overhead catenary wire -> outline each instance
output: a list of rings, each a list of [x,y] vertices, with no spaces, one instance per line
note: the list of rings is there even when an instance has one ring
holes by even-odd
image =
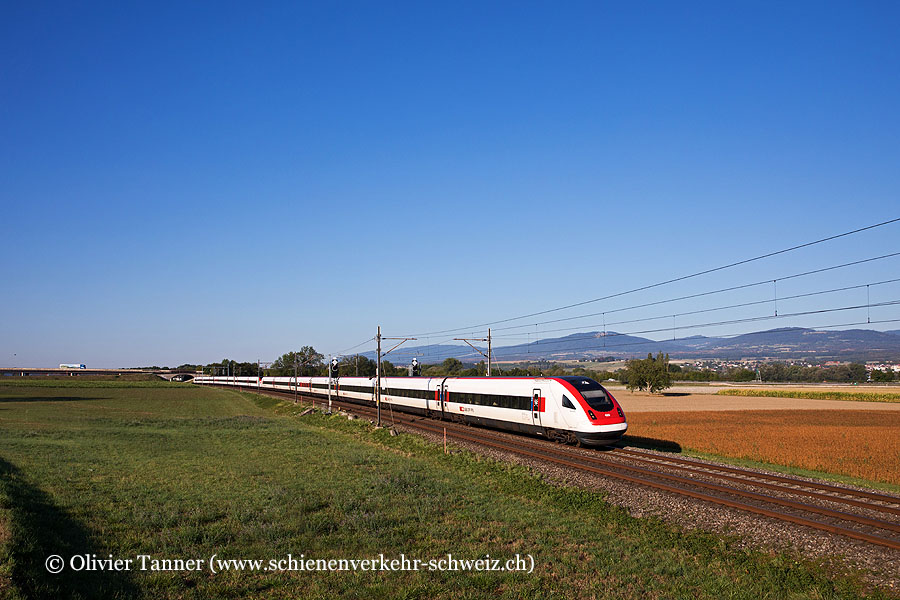
[[[348,352],[356,349],[368,343],[375,341],[375,337],[370,337],[362,342],[341,351],[333,354],[333,356],[346,356]]]
[[[606,331],[606,327],[613,325],[618,325],[652,321],[668,318],[687,316],[746,307],[772,303],[771,299],[760,300],[691,311],[671,313],[649,317],[602,323],[603,330]],[[781,301],[812,297],[833,293],[865,288],[869,290],[870,286],[884,285],[891,283],[900,282],[900,278],[887,280],[806,293],[779,297]],[[561,328],[537,331],[531,333],[542,334],[581,330],[594,327],[601,327],[601,323],[570,328]],[[498,335],[495,339],[523,339],[523,335]],[[778,316],[776,311],[775,316]]]
[[[662,344],[672,342],[675,338],[674,331],[682,331],[729,325],[733,325],[772,320],[780,320],[797,317],[865,309],[869,312],[870,308],[900,305],[900,299],[875,303],[858,304],[854,305],[768,315],[684,325],[624,332],[608,332],[603,337],[604,345],[592,346],[582,346],[586,337],[544,340],[513,346],[527,353],[531,348],[540,347],[546,351],[561,352],[574,349],[579,351],[601,349],[611,350],[625,346],[634,345]],[[639,342],[624,344],[610,344],[608,340],[626,336],[645,335],[673,331],[673,338],[661,341],[653,340],[643,340]],[[433,359],[450,358],[463,358],[477,355],[473,352],[462,354],[448,348],[445,352],[429,357]],[[506,347],[495,353],[499,361],[511,347]],[[890,320],[872,321],[867,315],[867,321],[857,324],[893,322]],[[741,335],[761,333],[766,332],[749,332]],[[586,336],[597,332],[584,332]]]
[[[606,317],[612,314],[715,295],[717,294],[771,284],[774,279],[766,279],[759,281],[650,302],[562,318],[496,328],[495,331],[506,331],[562,322],[568,322],[602,315],[604,321],[602,325],[604,333],[608,326],[625,324],[673,317],[751,305],[769,303],[772,299],[721,307],[716,307],[699,311],[672,313],[641,319],[607,322]],[[777,277],[774,281],[786,281],[900,256],[900,251],[881,255]],[[530,331],[523,335],[493,335],[495,339],[531,339],[538,334],[582,330],[592,327],[601,327],[600,323],[594,325],[581,325],[577,327],[537,331]],[[453,340],[452,336],[438,342],[421,347],[427,352],[432,348]],[[849,286],[810,294],[815,295],[851,289],[858,286]],[[806,296],[804,293],[798,295],[781,297],[782,301]],[[889,280],[870,284],[877,285],[893,282],[897,280]],[[422,339],[431,339],[438,336],[423,336]],[[448,357],[454,354],[443,354]],[[431,357],[426,354],[426,358],[436,358]]]
[[[664,327],[625,332],[608,332],[603,341],[603,345],[583,346],[584,337],[574,339],[538,340],[530,344],[501,348],[499,352],[495,351],[496,361],[506,360],[507,352],[515,348],[520,352],[526,352],[535,347],[541,347],[546,352],[563,352],[571,350],[583,351],[588,350],[605,350],[614,351],[620,348],[635,346],[662,345],[689,338],[676,337],[673,332],[673,338],[664,340],[647,339],[634,342],[615,343],[616,338],[673,331],[672,327]],[[900,305],[900,299],[888,301],[827,308],[774,315],[767,315],[738,319],[724,320],[679,326],[673,329],[680,331],[687,331],[710,327],[786,319],[813,315],[866,309],[867,313],[871,308]],[[428,358],[438,361],[448,358],[455,358],[461,360],[468,358],[477,358],[477,353],[473,351],[462,353],[449,348]],[[833,325],[814,326],[813,329],[826,329],[846,326],[900,322],[900,319],[890,319],[874,320],[867,314],[867,319],[863,321]],[[769,330],[715,336],[720,339],[750,335],[773,333]]]
[[[465,332],[476,329],[557,312],[660,287],[674,283],[717,272],[813,246],[895,223],[900,222],[900,216],[864,227],[833,235],[768,253],[670,279],[638,287],[608,295],[518,316],[486,322],[474,325],[436,331],[408,334],[412,336],[419,337],[457,332]]]
[[[634,342],[629,342],[607,346],[592,346],[578,349],[593,350],[610,348],[615,349],[638,346],[648,346],[652,344],[658,345],[689,340],[695,336],[686,336],[659,341],[651,340],[645,340]],[[874,324],[887,324],[900,322],[900,318],[895,319],[888,319],[868,321],[858,321],[835,324],[810,326],[810,329],[820,330],[855,326],[859,325]],[[767,331],[755,331],[717,336],[720,339],[731,339],[739,337],[762,335],[789,331],[787,330],[769,330]]]
[[[600,346],[582,346],[577,350],[607,350],[614,351],[619,349],[640,346],[657,346],[674,343],[691,339],[693,335],[684,337],[675,337],[660,341],[648,339],[632,342],[616,343]],[[882,324],[899,323],[900,319],[868,320],[833,324],[809,326],[810,329],[820,330],[871,324]],[[772,334],[774,330],[746,332],[715,336],[719,339],[729,339],[739,337]],[[454,358],[461,360],[468,358],[475,358],[479,356],[474,352],[470,351],[465,354],[448,353],[438,356],[430,357],[439,361],[448,358]],[[507,349],[501,348],[499,352],[494,350],[495,362],[514,362],[513,355],[506,354]],[[683,328],[687,330],[711,326],[707,324],[702,324]],[[560,352],[567,350],[566,348],[555,348],[552,350]],[[624,333],[618,335],[625,336],[633,335]],[[543,359],[538,362],[544,362],[550,359]],[[892,304],[900,304],[899,301]],[[784,318],[780,314],[778,318]]]
[[[615,321],[607,321],[607,316],[611,314],[697,298],[769,284],[775,285],[779,282],[900,256],[900,251],[881,255],[733,286],[628,306],[607,309],[603,311],[495,328],[495,331],[509,331],[560,322],[568,322],[585,319],[595,316],[602,316],[604,333],[611,326],[651,321],[670,317],[673,321],[672,326],[635,332],[630,334],[671,331],[674,339],[676,330],[692,329],[717,325],[764,320],[771,317],[754,317],[750,320],[740,319],[682,326],[677,326],[676,317],[700,314],[813,296],[867,287],[867,320],[871,322],[870,308],[886,304],[870,304],[869,287],[898,281],[897,279],[780,297],[775,293],[773,299],[746,302],[691,311],[678,312],[644,318]],[[644,286],[598,298],[521,316],[464,328],[442,330],[418,335],[422,340],[430,340],[450,332],[471,331],[473,335],[477,333],[475,328],[495,323],[513,321],[528,317],[562,310],[653,288],[743,264],[858,233],[900,221],[900,217],[766,254],[661,282]],[[417,356],[429,361],[438,360],[444,357],[462,357],[477,356],[473,351],[462,355],[456,347],[441,347],[447,342],[453,342],[453,336],[439,341],[415,348]],[[576,331],[599,325],[580,325],[576,327],[528,331],[527,337],[562,331]],[[569,340],[539,340],[526,346],[558,345]],[[774,317],[794,317],[806,314],[816,314],[818,310],[778,315],[776,307]],[[337,354],[342,355],[375,339],[370,338]],[[515,339],[517,335],[495,335],[496,338]],[[823,312],[851,309],[844,307],[836,309],[824,309]],[[605,335],[603,341],[605,346],[611,348]]]
[[[773,279],[769,278],[764,280],[671,298],[596,312],[549,320],[496,328],[493,331],[505,331],[581,319],[598,316],[605,316],[611,314],[693,299],[770,284],[774,281],[785,281],[853,266],[900,256],[900,251],[887,254],[802,272],[780,277]]]
[[[662,319],[694,315],[745,307],[768,304],[772,299],[754,301],[670,314],[663,314],[645,318],[608,322],[604,320],[602,327],[605,334],[609,325],[619,325],[653,321]],[[847,286],[781,297],[782,301],[811,297],[863,288],[867,289],[867,312],[872,308],[868,293],[871,287],[881,285],[898,282],[900,278],[896,278],[851,286]],[[495,335],[494,339],[526,339],[530,340],[532,336],[558,332],[584,330],[591,327],[600,327],[600,324],[594,324],[568,328],[561,328],[528,332],[527,336],[522,334],[502,335]],[[449,348],[432,354],[426,353],[424,358],[433,360],[443,358],[476,356],[473,352],[462,356],[457,350]],[[550,340],[540,339],[527,345],[528,349],[535,346],[562,344],[569,340]],[[830,267],[793,275],[787,277],[794,277],[813,272],[818,272],[831,269],[836,267]],[[651,331],[672,331],[674,336],[675,329],[686,328],[673,326]],[[428,348],[433,348],[454,338],[447,338],[439,343],[428,346]],[[861,262],[855,261],[840,266],[844,266]],[[610,336],[603,336],[605,341]],[[658,303],[647,303],[653,305]],[[876,258],[865,260],[875,260]]]
[[[496,328],[495,331],[506,331],[561,322],[565,322],[599,316],[605,319],[607,315],[643,308],[714,295],[716,294],[770,284],[774,281],[784,281],[872,262],[900,256],[900,252],[891,253],[802,272],[770,279],[691,294],[677,297],[590,313],[562,318]],[[567,329],[546,330],[543,332],[566,331],[573,331],[579,329],[583,329],[588,326],[584,325]],[[604,329],[609,325],[628,323],[633,321],[621,321],[617,322],[604,322]],[[509,339],[515,336],[503,335],[494,335],[495,338]],[[654,318],[672,317],[671,313]],[[529,331],[529,337],[541,332]],[[674,313],[678,316],[690,313]],[[782,297],[782,301],[792,297]],[[771,302],[770,299],[759,303]],[[424,335],[422,339],[431,339]],[[524,335],[518,338],[523,339]]]
[[[604,321],[602,331],[606,332],[608,326],[650,321],[711,312],[771,303],[771,299],[721,306],[698,310],[664,314],[644,318],[607,322],[606,315],[614,313],[690,299],[772,283],[772,278],[760,281],[652,302],[629,306],[591,314],[513,326],[497,329],[502,330],[518,329],[552,323],[603,315]],[[900,256],[900,251],[777,277],[777,281],[784,281],[895,257]],[[868,294],[870,287],[900,281],[900,278],[862,284],[781,297],[782,301],[850,290],[867,287],[867,312],[872,308]],[[440,342],[428,346],[423,358],[430,361],[453,357],[458,358],[478,357],[473,353],[461,354],[454,347],[432,353],[428,351],[454,338],[446,338]],[[575,327],[535,331],[530,331],[526,334],[494,335],[495,339],[531,339],[536,335],[565,331],[577,331],[601,325],[595,324]],[[526,346],[526,352],[530,352],[532,347],[550,344],[564,344],[568,340],[538,340]],[[660,329],[660,331],[672,331],[674,338],[677,327],[673,326]],[[604,343],[608,347],[607,337],[603,337]],[[695,327],[707,326],[701,323]]]
[[[769,315],[678,326],[676,330],[690,330],[710,327],[776,320],[821,314],[880,307],[900,305],[900,298],[888,301],[805,311],[775,315]],[[582,337],[574,340],[569,338],[550,340],[539,340],[521,347],[533,347],[537,346],[552,347],[555,352],[570,349],[565,347],[557,347],[557,345],[568,344],[579,344],[586,338]],[[644,335],[671,331],[672,327],[659,328],[625,332],[608,332],[604,337],[608,339],[625,336]],[[585,350],[605,348],[613,348],[618,346],[608,344],[604,346],[579,347],[578,350]],[[673,340],[647,340],[639,343],[644,344],[662,344],[671,342]],[[585,332],[586,336],[595,332]],[[881,321],[871,321],[876,324]]]

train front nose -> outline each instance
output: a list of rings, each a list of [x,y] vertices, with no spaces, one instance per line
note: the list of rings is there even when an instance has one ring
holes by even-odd
[[[592,431],[584,432],[577,432],[576,437],[583,445],[596,446],[602,446],[611,445],[619,441],[623,436],[627,430],[627,422],[623,422],[603,425],[603,424],[596,425]]]
[[[609,403],[605,406],[599,406],[596,411],[592,406],[588,411],[588,416],[591,423],[590,431],[580,433],[575,435],[583,445],[604,446],[616,443],[624,436],[628,426],[624,412],[616,399],[607,390],[603,390]]]

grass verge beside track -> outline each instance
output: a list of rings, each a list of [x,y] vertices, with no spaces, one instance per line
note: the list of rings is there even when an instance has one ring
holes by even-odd
[[[167,385],[163,387],[0,387],[0,597],[115,598],[263,597],[344,598],[781,598],[792,597],[855,598],[865,591],[857,577],[830,576],[823,567],[785,555],[742,550],[729,540],[701,533],[682,533],[656,520],[634,519],[592,491],[554,486],[521,467],[498,463],[459,450],[446,456],[439,447],[412,435],[393,436],[366,423],[318,414],[298,417],[299,408],[270,398],[215,389]],[[47,555],[87,554],[127,559],[142,554],[171,559],[210,558],[276,559],[303,554],[308,558],[369,558],[375,556],[439,559],[450,553],[459,558],[535,556],[535,572],[221,572],[71,572],[49,575],[43,565]]]
[[[825,400],[838,400],[868,402],[886,402],[893,403],[900,402],[900,393],[824,391],[805,390],[755,389],[725,389],[717,391],[717,395],[750,397],[768,397]]]

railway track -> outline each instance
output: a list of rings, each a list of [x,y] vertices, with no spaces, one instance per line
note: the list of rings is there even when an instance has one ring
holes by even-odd
[[[617,448],[606,451],[584,451],[541,439],[496,432],[447,421],[439,421],[393,411],[390,420],[402,426],[493,449],[535,461],[620,480],[843,536],[900,551],[900,498],[884,494],[735,467],[707,463],[626,448]],[[372,418],[376,415],[376,408],[333,399],[332,406]],[[293,399],[293,392],[262,390],[265,394]],[[302,395],[304,399],[321,404],[323,400]]]

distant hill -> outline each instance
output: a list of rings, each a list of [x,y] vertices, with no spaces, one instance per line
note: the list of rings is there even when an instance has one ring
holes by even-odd
[[[885,332],[860,329],[833,331],[814,330],[801,328],[780,328],[725,338],[700,336],[693,336],[685,339],[656,341],[645,338],[612,332],[588,332],[506,346],[494,344],[494,357],[499,361],[570,360],[608,357],[627,358],[644,356],[648,353],[664,352],[676,359],[707,359],[792,360],[891,361],[900,360],[900,330]],[[477,362],[482,359],[469,346],[446,345],[401,347],[386,357],[395,364],[407,364],[415,357],[424,364],[440,362],[449,357],[457,358],[466,362]]]
[[[687,353],[687,357],[705,357],[767,359],[801,359],[859,361],[876,360],[900,360],[900,336],[882,332],[858,329],[835,331],[812,330],[801,328],[784,328],[751,333],[731,338],[709,338],[715,342]]]

